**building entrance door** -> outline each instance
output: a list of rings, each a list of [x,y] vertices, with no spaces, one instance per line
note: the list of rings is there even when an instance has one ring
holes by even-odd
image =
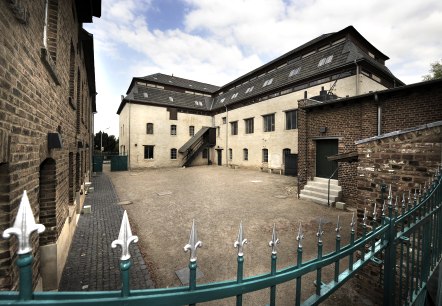
[[[331,161],[327,160],[328,156],[336,155],[338,152],[338,139],[326,139],[322,140],[316,140],[316,177],[329,178],[333,173],[338,165],[336,161]],[[332,179],[337,179],[338,176],[336,172]]]
[[[218,162],[217,161],[218,166],[221,166],[222,164],[222,149],[216,149],[217,153],[217,160]]]
[[[285,164],[284,174],[288,176],[297,176],[298,168],[298,155],[296,154],[285,154],[285,159],[284,166]]]

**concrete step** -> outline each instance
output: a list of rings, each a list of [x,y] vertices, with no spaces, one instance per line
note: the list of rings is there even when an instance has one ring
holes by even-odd
[[[301,191],[301,194],[307,195],[319,198],[326,199],[326,200],[328,199],[328,195],[327,192],[319,192],[305,189]],[[330,202],[334,202],[340,198],[339,194],[333,195],[331,192],[330,195]]]
[[[315,192],[323,193],[327,194],[328,192],[327,186],[319,185],[315,185],[310,184],[306,185],[305,184],[304,190],[314,191]],[[342,191],[342,187],[341,189],[339,185],[338,187],[340,188],[331,188],[330,186],[330,195],[337,196],[341,196]]]
[[[330,179],[326,178],[314,177],[313,181],[317,182],[324,183],[328,184],[328,180]],[[331,179],[330,181],[330,185],[334,185],[338,186],[339,185],[339,181],[335,179]]]
[[[327,206],[328,204],[328,203],[327,199],[318,198],[313,196],[307,195],[301,193],[300,196],[301,199],[311,201],[315,203]]]

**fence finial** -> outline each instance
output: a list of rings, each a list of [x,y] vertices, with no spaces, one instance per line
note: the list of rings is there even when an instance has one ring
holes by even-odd
[[[382,205],[382,215],[380,216],[385,217],[386,214],[385,213],[386,209],[385,204],[385,199]]]
[[[126,210],[125,209],[123,216],[120,228],[118,239],[114,240],[111,244],[111,248],[116,248],[117,245],[120,245],[122,249],[120,260],[127,260],[131,258],[129,247],[132,242],[136,243],[137,241],[138,243],[138,237],[133,235],[132,234],[131,229]]]
[[[298,232],[296,239],[298,242],[298,248],[302,249],[302,241],[304,238],[302,227],[302,223],[300,221],[299,225]]]
[[[393,203],[392,205],[392,192],[391,183],[389,186],[388,204],[389,205],[387,206],[392,207]]]
[[[277,238],[276,227],[274,222],[272,233],[272,237],[270,243],[269,241],[269,245],[272,249],[272,254],[277,254],[276,247],[276,245],[280,243],[279,239]]]
[[[336,236],[339,237],[340,237],[340,232],[341,228],[340,223],[340,216],[338,215],[337,223],[335,231],[336,231]]]
[[[194,263],[197,259],[197,248],[201,247],[202,246],[202,242],[197,240],[197,230],[195,225],[195,221],[193,219],[192,223],[192,227],[190,232],[189,241],[184,247],[184,251],[186,252],[190,250],[190,261]]]
[[[244,239],[243,236],[243,229],[242,220],[240,223],[237,239],[234,243],[234,247],[237,248],[238,248],[238,256],[242,256],[244,255],[243,251],[244,245],[248,243],[247,239]]]
[[[318,238],[318,243],[322,243],[322,236],[324,233],[323,229],[322,228],[322,218],[320,218],[318,228],[318,233],[317,231],[316,235]]]
[[[353,233],[354,231],[355,228],[354,228],[356,224],[355,218],[353,217],[355,217],[355,213],[353,211],[352,217],[351,224],[350,222],[351,230]]]
[[[41,234],[45,230],[45,226],[42,224],[36,224],[31,207],[29,201],[26,190],[23,193],[23,194],[13,226],[5,230],[2,234],[3,238],[7,239],[11,237],[11,235],[15,235],[18,240],[18,250],[17,254],[26,254],[32,252],[32,247],[30,241],[30,237],[32,232],[36,231]]]
[[[363,221],[363,226],[366,226],[367,214],[367,210],[368,209],[364,208],[364,213],[362,221]]]
[[[377,216],[377,204],[378,203],[374,202],[373,218],[373,221],[376,222]]]

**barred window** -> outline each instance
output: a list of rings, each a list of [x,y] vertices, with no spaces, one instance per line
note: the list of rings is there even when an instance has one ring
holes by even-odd
[[[171,150],[171,154],[170,157],[172,160],[176,160],[177,158],[177,150],[176,148],[172,148]]]
[[[194,136],[194,126],[189,126],[189,136]]]

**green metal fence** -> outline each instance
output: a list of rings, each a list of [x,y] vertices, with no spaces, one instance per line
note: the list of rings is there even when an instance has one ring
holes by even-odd
[[[17,236],[19,246],[17,264],[20,271],[19,292],[0,292],[0,304],[27,305],[31,304],[52,305],[182,305],[186,304],[193,305],[197,303],[231,297],[236,297],[236,305],[242,305],[242,296],[247,293],[265,289],[270,291],[270,305],[275,305],[277,286],[288,281],[296,280],[294,305],[317,305],[353,276],[357,271],[370,262],[381,264],[383,268],[384,305],[424,305],[427,281],[441,260],[442,254],[442,174],[439,169],[434,178],[421,190],[399,195],[394,200],[390,186],[388,197],[380,208],[375,204],[372,212],[365,210],[362,222],[362,236],[355,240],[355,225],[354,214],[351,225],[350,240],[349,245],[341,246],[341,226],[338,220],[336,228],[336,250],[328,254],[322,253],[322,225],[320,220],[317,233],[317,258],[303,262],[303,225],[299,225],[298,233],[297,264],[280,270],[276,270],[277,256],[276,245],[278,241],[275,225],[269,245],[271,249],[269,274],[244,278],[243,267],[244,262],[243,249],[248,240],[243,237],[242,223],[234,246],[238,248],[237,263],[237,280],[205,284],[196,284],[197,250],[202,244],[197,238],[195,222],[192,223],[189,242],[183,249],[190,252],[189,269],[189,285],[184,287],[138,290],[130,290],[129,273],[131,264],[129,249],[130,242],[137,242],[138,238],[132,235],[126,212],[124,214],[118,239],[112,243],[112,247],[121,246],[122,251],[120,266],[122,287],[121,291],[97,292],[32,292],[32,250],[30,240],[31,233],[35,231],[40,233],[44,231],[44,225],[36,224],[25,191],[22,199],[14,225],[3,232],[3,237]],[[302,277],[309,272],[316,272],[316,290],[314,294],[301,302]],[[327,266],[334,266],[334,279],[328,283],[322,283],[322,269]],[[339,266],[345,259],[348,259],[348,267]],[[357,250],[361,255],[359,259],[355,257]]]

